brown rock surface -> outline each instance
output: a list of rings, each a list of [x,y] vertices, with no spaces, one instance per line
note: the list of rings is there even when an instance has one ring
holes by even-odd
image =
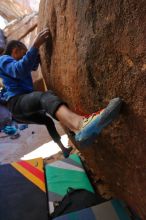
[[[17,0],[1,0],[0,3],[0,15],[6,19],[6,20],[10,21],[17,18],[18,17],[20,17],[32,12],[32,10],[28,3],[28,1],[24,0],[21,1]]]
[[[5,36],[6,36],[8,41],[14,39],[21,40],[34,30],[37,26],[38,18],[38,14],[34,12],[35,13],[32,13],[23,17],[21,17],[17,19],[13,22],[7,25],[4,30]],[[36,29],[33,38],[32,36],[27,39],[27,45],[29,45],[36,33]]]
[[[117,197],[123,199],[133,208],[138,212],[143,219],[146,219],[146,155],[146,74],[146,6],[145,1],[141,0],[122,1],[116,0],[117,1],[73,0],[42,0],[40,5],[39,24],[40,29],[49,26],[51,31],[51,35],[49,40],[43,47],[41,51],[43,76],[49,89],[53,89],[70,104],[71,108],[79,112],[89,113],[98,109],[103,108],[110,99],[116,96],[121,96],[126,103],[123,107],[123,112],[119,119],[106,129],[98,138],[95,144],[89,149],[81,150],[85,157],[97,176],[106,182]]]

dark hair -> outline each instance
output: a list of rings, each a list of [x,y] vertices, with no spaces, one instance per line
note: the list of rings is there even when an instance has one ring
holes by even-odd
[[[0,56],[3,55],[4,49],[0,47]]]
[[[11,55],[12,54],[12,50],[15,48],[26,49],[26,46],[21,42],[16,40],[12,40],[8,42],[5,49],[4,54],[7,55]]]

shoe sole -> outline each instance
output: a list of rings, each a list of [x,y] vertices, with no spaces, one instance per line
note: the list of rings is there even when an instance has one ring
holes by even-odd
[[[107,126],[112,123],[112,122],[118,115],[122,104],[122,100],[119,98],[113,98],[108,105],[98,118],[93,121],[94,125],[90,125],[89,126],[88,131],[90,127],[91,126],[91,127],[95,126],[95,128],[91,135],[83,135],[85,136],[84,140],[83,137],[81,140],[82,133],[85,132],[87,133],[87,131],[84,131],[84,128],[82,131],[75,135],[75,139],[80,146],[84,145],[83,146],[91,144],[94,141],[98,134],[100,134],[103,129]],[[92,127],[91,129],[93,129]]]
[[[114,100],[113,98],[105,109],[101,114],[101,118],[100,123],[103,124],[107,122],[105,121],[112,119],[110,120],[114,120],[118,115],[122,104],[122,100],[119,98],[114,98]]]

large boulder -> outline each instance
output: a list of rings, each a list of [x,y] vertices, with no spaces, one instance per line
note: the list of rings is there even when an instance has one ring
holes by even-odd
[[[53,90],[68,103],[73,110],[79,113],[90,113],[106,106],[107,102],[112,98],[118,96],[122,97],[125,102],[122,113],[118,120],[102,132],[93,145],[89,148],[81,150],[85,157],[97,176],[109,184],[110,188],[115,194],[118,197],[125,200],[128,204],[138,212],[143,219],[146,219],[146,167],[145,163],[146,157],[146,62],[146,5],[144,0],[135,0],[127,1],[117,0],[113,1],[77,0],[42,0],[40,5],[39,18],[39,28],[40,30],[47,26],[50,30],[51,34],[48,41],[41,49],[42,67],[43,75],[48,88]]]
[[[0,15],[6,19],[6,20],[10,21],[17,18],[18,17],[20,17],[32,12],[32,10],[28,4],[23,0],[24,1],[14,0],[1,0],[0,11]]]
[[[32,45],[32,40],[36,34],[37,30],[36,30],[38,19],[38,13],[34,12],[32,13],[27,15],[23,17],[18,17],[20,18],[16,19],[12,22],[11,22],[5,27],[4,32],[7,39],[7,41],[12,40],[23,40],[26,36],[27,38],[26,42],[28,47],[31,43]],[[31,32],[31,36],[27,36],[30,34]],[[33,37],[32,35],[33,32]]]
[[[37,12],[39,7],[39,4],[40,0],[20,0],[1,0],[0,3],[0,15],[8,21],[11,21],[20,17],[24,16],[33,12],[33,11]]]

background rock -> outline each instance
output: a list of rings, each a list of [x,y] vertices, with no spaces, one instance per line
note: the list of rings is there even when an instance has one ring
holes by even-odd
[[[146,165],[145,161],[146,149],[146,70],[146,5],[144,0],[135,0],[127,1],[117,0],[113,1],[77,0],[42,0],[40,5],[39,20],[39,29],[41,30],[46,26],[50,27],[51,34],[49,40],[41,49],[42,67],[43,75],[48,88],[54,90],[61,97],[68,102],[71,108],[77,112],[90,113],[106,106],[107,102],[112,98],[116,96],[120,96],[124,99],[125,103],[122,114],[119,118],[100,135],[94,145],[89,148],[81,150],[85,157],[97,176],[106,182],[117,197],[123,199],[133,208],[138,212],[143,219],[146,219]]]
[[[20,17],[16,19],[5,27],[4,31],[5,33],[6,38],[7,36],[7,41],[14,39],[21,40],[25,37],[37,27],[38,18],[38,14],[34,12],[32,13],[27,15],[23,17]],[[29,44],[33,42],[31,42],[33,38],[36,34],[36,29],[34,35],[27,43],[27,45],[31,45]]]
[[[32,12],[32,10],[28,4],[25,3],[27,3],[26,0],[21,1],[17,0],[1,0],[0,11],[0,15],[6,19],[6,20],[10,21],[17,18],[18,17],[20,17]]]
[[[31,13],[34,11],[36,11],[37,13],[38,9],[40,0],[20,0],[1,0],[0,11],[0,15],[5,19],[8,21],[12,21],[13,20]]]

